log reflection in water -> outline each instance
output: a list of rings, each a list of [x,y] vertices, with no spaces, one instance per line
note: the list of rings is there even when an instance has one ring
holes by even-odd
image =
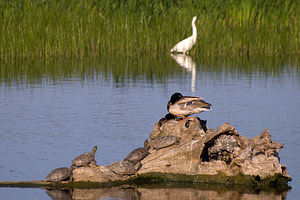
[[[233,189],[233,190],[223,186],[223,187],[216,186],[217,190],[209,189],[207,188],[213,188],[213,186],[209,186],[204,189],[188,188],[151,188],[128,186],[130,187],[122,187],[105,188],[83,189],[75,188],[72,190],[65,190],[61,191],[57,190],[47,190],[46,192],[51,198],[56,200],[61,199],[72,199],[123,199],[130,200],[135,199],[148,200],[173,199],[171,200],[182,199],[216,199],[220,200],[224,199],[229,199],[233,200],[238,199],[248,200],[263,199],[277,200],[285,199],[288,191],[281,192],[277,190],[271,191],[253,191],[250,189],[237,188]],[[69,192],[69,195],[66,193]]]

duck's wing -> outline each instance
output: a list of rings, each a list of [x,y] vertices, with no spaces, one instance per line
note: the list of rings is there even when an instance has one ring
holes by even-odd
[[[198,100],[204,99],[202,97],[196,96],[183,96],[183,98],[190,98]]]
[[[211,104],[206,102],[202,100],[198,100],[200,101],[194,101],[194,103],[190,105],[193,107],[202,108],[204,108],[210,110],[210,108]]]
[[[182,101],[178,102],[178,105],[182,110],[189,111],[192,113],[198,113],[206,110],[210,110],[210,108],[211,104],[199,99],[200,98],[190,98],[190,101]]]
[[[202,99],[203,99],[203,98],[196,96],[185,96],[183,97],[177,101],[176,102],[175,104],[184,104],[189,103],[193,101],[198,101]]]

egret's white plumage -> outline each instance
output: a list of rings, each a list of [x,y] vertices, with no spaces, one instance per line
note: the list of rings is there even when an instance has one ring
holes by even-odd
[[[184,54],[188,53],[188,52],[196,42],[197,36],[197,31],[196,27],[195,22],[197,18],[195,15],[192,20],[192,29],[193,31],[192,36],[189,37],[183,40],[178,43],[171,49],[171,53],[174,52],[182,53]]]

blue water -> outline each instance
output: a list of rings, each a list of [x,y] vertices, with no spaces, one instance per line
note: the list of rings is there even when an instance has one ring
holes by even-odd
[[[96,156],[97,164],[108,165],[112,162],[123,159],[132,149],[143,146],[144,140],[148,138],[156,122],[167,113],[166,105],[171,95],[175,92],[180,92],[184,95],[195,95],[203,97],[206,102],[212,103],[212,111],[195,115],[207,121],[207,126],[214,129],[226,122],[232,124],[240,134],[251,138],[263,132],[264,129],[269,128],[273,140],[284,144],[284,148],[280,151],[281,163],[287,165],[288,172],[294,180],[289,184],[292,188],[287,195],[288,199],[297,199],[300,195],[300,150],[299,146],[300,140],[300,71],[298,66],[286,64],[280,65],[276,73],[262,71],[255,68],[249,73],[244,73],[238,70],[242,66],[231,66],[234,70],[219,70],[221,66],[217,68],[211,68],[197,64],[192,68],[184,68],[175,62],[171,66],[178,71],[163,80],[149,79],[141,76],[133,79],[129,78],[122,82],[117,82],[112,73],[108,76],[101,72],[87,74],[83,77],[59,77],[55,80],[48,77],[41,77],[41,81],[32,83],[16,82],[8,83],[4,80],[0,81],[0,181],[35,180],[41,180],[54,168],[71,165],[71,160],[79,154],[90,151],[94,145],[98,145]],[[34,189],[0,188],[0,196],[6,199],[50,199],[42,189]]]

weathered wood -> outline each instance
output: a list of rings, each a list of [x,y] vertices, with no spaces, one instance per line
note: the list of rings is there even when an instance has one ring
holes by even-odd
[[[203,183],[249,184],[250,185],[255,184],[262,185],[269,184],[278,185],[287,184],[291,179],[286,169],[285,165],[280,164],[278,153],[283,146],[281,143],[277,143],[272,140],[268,129],[258,136],[251,139],[245,137],[239,134],[229,123],[225,123],[215,131],[202,126],[206,124],[194,117],[189,117],[183,123],[179,123],[174,119],[164,119],[164,123],[158,123],[154,125],[154,129],[150,136],[150,140],[149,145],[155,144],[156,139],[163,136],[172,135],[181,138],[180,142],[170,146],[160,149],[150,148],[149,153],[141,162],[141,166],[136,173],[139,176],[131,175],[125,176],[121,174],[113,173],[104,166],[98,166],[95,168],[82,168],[74,171],[74,181],[97,181],[102,182],[106,181],[127,180],[147,180],[162,179],[165,181],[181,181]],[[151,177],[151,179],[145,179],[145,177]]]
[[[145,158],[141,157],[139,168],[135,169],[135,174],[132,173],[128,174],[114,172],[107,167],[102,165],[94,166],[94,165],[79,167],[73,171],[74,182],[59,182],[55,187],[105,187],[117,184],[141,182],[152,182],[158,180],[166,182],[216,183],[220,184],[235,184],[263,186],[268,186],[273,187],[279,185],[286,185],[292,179],[287,172],[286,166],[280,163],[278,154],[283,145],[272,140],[268,129],[264,130],[263,133],[251,139],[240,135],[230,123],[225,123],[215,131],[206,127],[205,123],[196,117],[188,117],[184,122],[179,123],[174,119],[164,119],[163,123],[155,123],[153,132],[150,135],[149,145],[150,145],[149,153]],[[21,181],[17,182],[0,182],[0,187],[54,187],[52,183],[41,181]],[[156,149],[151,145],[155,144],[155,139],[167,135],[177,136],[181,138],[179,142],[161,149]]]

